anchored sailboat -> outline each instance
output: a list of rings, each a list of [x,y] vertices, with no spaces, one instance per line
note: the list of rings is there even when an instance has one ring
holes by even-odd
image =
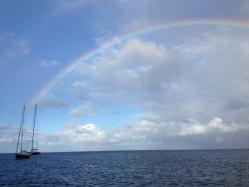
[[[25,104],[23,108],[23,109],[21,122],[18,136],[18,139],[16,151],[16,159],[26,159],[30,157],[31,153],[24,150],[23,149],[23,132],[24,122],[25,108]],[[20,147],[20,152],[18,152],[19,150]]]
[[[31,154],[34,155],[38,155],[41,153],[38,151],[38,145],[36,145],[37,147],[34,147],[34,143],[35,133],[36,119],[37,107],[37,103],[35,106],[34,118],[33,121],[33,130],[32,139]]]

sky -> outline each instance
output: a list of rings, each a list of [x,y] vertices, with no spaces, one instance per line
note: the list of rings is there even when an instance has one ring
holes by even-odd
[[[26,105],[24,137],[24,148],[30,149],[31,130],[34,110],[34,105],[38,103],[37,118],[38,133],[36,137],[40,151],[46,152],[59,151],[139,150],[176,149],[218,149],[249,148],[249,10],[249,2],[245,0],[211,0],[207,1],[191,0],[106,0],[51,0],[35,1],[1,0],[0,6],[0,152],[15,152],[23,105]]]

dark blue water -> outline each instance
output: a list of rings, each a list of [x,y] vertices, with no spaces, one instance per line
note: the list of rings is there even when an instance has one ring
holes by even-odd
[[[93,186],[249,186],[249,150],[223,150],[221,151],[132,151],[110,152],[91,152],[57,153],[44,153],[40,155],[33,156],[27,160],[15,160],[14,154],[0,154],[0,186]]]

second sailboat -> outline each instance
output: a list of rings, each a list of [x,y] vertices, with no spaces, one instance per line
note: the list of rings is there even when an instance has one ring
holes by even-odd
[[[39,155],[40,153],[38,150],[38,146],[37,144],[35,148],[34,144],[35,136],[36,122],[37,107],[37,103],[35,106],[34,118],[33,121],[33,127],[32,138],[31,153],[33,155]]]

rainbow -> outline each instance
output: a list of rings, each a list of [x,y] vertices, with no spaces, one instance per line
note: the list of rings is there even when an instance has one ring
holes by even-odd
[[[116,44],[121,41],[124,41],[131,38],[144,34],[151,32],[160,30],[165,29],[181,27],[202,26],[211,26],[236,27],[249,29],[249,20],[220,20],[217,19],[213,20],[189,20],[170,22],[151,24],[146,26],[142,28],[135,29],[130,32],[125,32],[118,35],[105,42],[104,44],[99,47],[95,49],[93,49],[83,53],[81,56],[71,62],[64,68],[46,84],[44,85],[32,99],[30,103],[34,104],[35,103],[44,98],[58,83],[60,81],[64,78],[71,72],[80,64],[83,63],[101,53],[104,49],[113,47]]]

